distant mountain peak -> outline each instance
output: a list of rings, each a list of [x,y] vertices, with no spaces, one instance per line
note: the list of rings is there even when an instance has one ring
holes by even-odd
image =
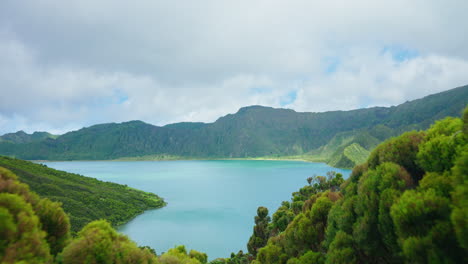
[[[252,106],[241,107],[238,111],[237,113],[242,113],[258,111],[273,111],[277,110],[282,111],[289,111],[296,112],[292,109],[282,108],[276,108],[268,106],[256,105],[250,105]]]
[[[123,124],[148,124],[140,120],[129,120],[131,121],[127,121],[120,123]]]
[[[47,132],[35,132],[31,134],[29,134],[23,131],[24,130],[20,130],[14,133],[9,133],[5,134],[2,136],[0,136],[0,141],[5,141],[15,143],[27,143],[35,141],[39,141],[43,140],[47,138],[54,138],[55,136]]]

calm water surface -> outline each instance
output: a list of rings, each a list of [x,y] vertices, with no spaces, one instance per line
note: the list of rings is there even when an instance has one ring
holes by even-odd
[[[126,162],[104,161],[46,162],[47,166],[96,178],[105,181],[109,181],[127,185],[139,189],[155,193],[164,198],[168,205],[161,209],[147,211],[119,229],[140,245],[147,245],[155,249],[159,254],[177,245],[183,244],[189,249],[195,249],[207,253],[210,259],[229,256],[231,252],[246,251],[246,244],[252,232],[257,206],[266,206],[270,211],[270,216],[279,206],[282,200],[290,200],[291,194],[307,183],[306,178],[315,174],[322,175],[331,170],[339,172],[347,178],[351,171],[333,168],[323,163],[311,163],[288,161],[130,161]]]

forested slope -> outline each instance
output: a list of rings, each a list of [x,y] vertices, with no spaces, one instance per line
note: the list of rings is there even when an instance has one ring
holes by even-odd
[[[48,264],[52,263],[71,264],[96,263],[117,264],[207,264],[207,255],[194,250],[187,252],[184,246],[178,246],[157,257],[155,250],[145,246],[140,247],[126,236],[119,233],[105,220],[99,220],[89,223],[74,236],[70,231],[70,221],[68,216],[61,207],[60,203],[54,202],[47,198],[42,198],[29,189],[28,185],[19,181],[17,175],[4,168],[0,167],[0,263],[21,263]]]
[[[162,207],[165,204],[163,199],[154,194],[141,191],[122,185],[114,183],[100,181],[96,179],[53,169],[43,165],[21,160],[0,156],[0,166],[8,169],[16,174],[22,182],[28,184],[33,191],[43,197],[56,202],[61,202],[63,208],[70,218],[71,222],[72,231],[78,231],[85,225],[93,220],[106,219],[115,226],[121,224],[125,223],[144,211],[149,209]]]
[[[284,202],[270,219],[267,208],[259,208],[252,235],[248,244],[249,254],[240,253],[232,256],[228,263],[283,264],[335,263],[468,263],[468,107],[461,118],[446,118],[435,123],[428,130],[419,132],[411,131],[390,139],[379,145],[371,154],[366,162],[354,168],[350,178],[343,182],[341,175],[331,173],[326,177],[320,176],[308,179],[309,184],[293,195],[292,202]]]

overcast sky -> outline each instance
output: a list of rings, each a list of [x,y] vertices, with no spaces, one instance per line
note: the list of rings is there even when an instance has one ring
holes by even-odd
[[[466,17],[468,1],[396,0],[389,1],[369,0],[318,1],[274,0],[199,1],[37,0],[0,0],[0,134],[19,130],[61,133],[98,123],[140,120],[157,125],[183,121],[213,122],[219,117],[249,105],[262,105],[314,112],[394,105],[459,86],[468,84],[468,21]]]

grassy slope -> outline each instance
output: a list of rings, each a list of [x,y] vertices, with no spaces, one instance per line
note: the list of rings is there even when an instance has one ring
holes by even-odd
[[[345,148],[344,150],[344,154],[346,157],[354,162],[354,164],[360,164],[364,163],[367,159],[370,153],[370,152],[356,143],[353,143]]]
[[[62,202],[64,210],[70,217],[73,231],[78,231],[86,224],[94,220],[101,219],[106,219],[111,222],[114,226],[122,224],[130,220],[137,215],[148,209],[159,208],[165,205],[163,199],[154,194],[138,190],[122,185],[114,183],[100,181],[96,179],[49,168],[47,166],[17,159],[14,159],[0,156],[0,166],[8,169],[17,175],[21,181],[29,185],[32,191],[36,192],[42,197],[46,197],[52,200]]]

